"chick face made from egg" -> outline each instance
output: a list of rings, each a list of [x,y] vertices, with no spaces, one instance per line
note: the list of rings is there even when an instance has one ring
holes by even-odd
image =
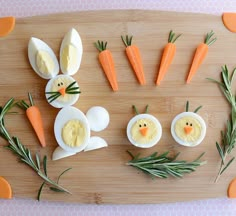
[[[160,122],[152,115],[146,113],[144,114],[138,114],[131,119],[128,124],[127,127],[126,133],[129,140],[132,144],[138,147],[144,148],[148,148],[153,146],[157,144],[160,139],[162,135],[162,128]]]

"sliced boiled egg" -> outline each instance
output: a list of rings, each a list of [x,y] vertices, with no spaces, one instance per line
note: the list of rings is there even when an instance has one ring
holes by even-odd
[[[71,76],[75,74],[79,69],[81,62],[83,50],[82,43],[79,33],[73,28],[64,36],[60,49],[60,62],[61,70],[63,74],[66,74]]]
[[[100,106],[95,106],[93,107],[92,107],[87,111],[86,116],[90,125],[91,130],[97,132],[104,130],[108,126],[110,119],[108,111],[104,108]]]
[[[157,144],[160,139],[162,135],[162,128],[160,123],[157,118],[156,119],[153,115],[147,114],[138,114],[131,119],[128,124],[127,127],[126,131],[128,139],[132,144],[138,147],[144,148],[148,148],[153,146]]]
[[[57,160],[71,156],[75,155],[77,153],[73,152],[66,151],[59,146],[54,150],[54,151],[52,155],[52,160],[55,160],[53,161]]]
[[[59,72],[59,66],[58,61],[52,49],[43,41],[37,38],[33,37],[32,37],[29,42],[28,47],[28,55],[29,61],[34,71],[41,77],[45,79],[50,79],[56,76]]]
[[[70,152],[74,152],[76,153],[82,151],[88,144],[88,142],[90,138],[90,129],[88,121],[85,115],[80,110],[76,108],[71,106],[67,106],[60,110],[56,117],[54,124],[54,132],[56,140],[60,147],[66,151]]]
[[[61,108],[63,107],[72,105],[76,103],[79,98],[80,92],[79,86],[75,79],[67,75],[58,75],[50,80],[47,84],[46,87],[45,92],[47,100],[53,107],[57,108]]]
[[[199,145],[203,140],[206,134],[206,126],[205,122],[200,115],[197,114],[193,112],[185,112],[178,114],[173,120],[171,126],[171,132],[172,136],[176,142],[184,146],[194,147],[195,146]]]
[[[88,144],[85,148],[84,151],[89,151],[99,149],[105,147],[109,146],[108,145],[106,141],[102,138],[97,136],[92,136],[89,140]]]

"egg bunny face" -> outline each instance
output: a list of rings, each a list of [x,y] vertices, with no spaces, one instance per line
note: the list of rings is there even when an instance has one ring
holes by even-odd
[[[203,140],[206,134],[206,125],[202,117],[195,113],[202,107],[198,107],[194,112],[189,112],[187,107],[188,105],[186,107],[186,112],[181,113],[176,116],[173,120],[171,126],[171,133],[176,142],[182,145],[191,147],[199,145]]]
[[[80,91],[79,86],[75,79],[70,76],[74,75],[78,71],[81,63],[83,49],[81,39],[78,33],[75,29],[71,29],[65,36],[61,44],[60,53],[60,62],[61,70],[64,75],[58,75],[59,71],[59,64],[55,55],[51,48],[47,44],[41,40],[37,38],[31,38],[29,42],[28,49],[28,55],[30,63],[35,72],[41,77],[45,79],[50,79],[46,86],[45,94],[48,102],[53,106],[57,108],[61,108],[67,106],[75,104],[79,97]]]
[[[126,133],[127,131],[127,136],[130,142],[134,145],[138,147],[144,148],[148,148],[153,146],[157,144],[161,137],[162,133],[162,128],[160,122],[152,115],[146,113],[144,114],[139,114],[136,109],[136,114],[129,122],[127,126]],[[147,113],[147,108],[146,111]]]

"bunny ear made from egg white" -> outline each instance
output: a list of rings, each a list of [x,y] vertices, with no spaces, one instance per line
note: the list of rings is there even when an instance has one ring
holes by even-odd
[[[37,38],[33,37],[29,40],[28,47],[28,58],[32,68],[40,77],[46,79],[50,79],[56,76],[59,72],[59,64],[57,59],[56,56],[51,48],[43,41]]]
[[[79,33],[73,28],[68,32],[67,32],[62,41],[60,49],[60,64],[62,73],[68,75],[72,76],[77,73],[80,67],[82,57],[83,49],[82,42]]]

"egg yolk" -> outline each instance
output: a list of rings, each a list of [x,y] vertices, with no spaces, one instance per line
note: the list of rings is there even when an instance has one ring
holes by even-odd
[[[77,63],[78,55],[78,51],[76,47],[71,44],[69,44],[65,46],[62,51],[62,57],[61,66],[63,70],[64,71],[68,72],[72,70],[76,67]]]
[[[201,123],[195,118],[194,118],[191,116],[185,116],[187,117],[183,117],[176,121],[175,126],[175,132],[178,137],[182,140],[188,142],[194,142],[198,140],[200,138],[202,129]],[[192,129],[187,133],[185,129],[187,127]]]
[[[62,129],[62,137],[65,144],[71,147],[79,147],[84,141],[86,133],[86,129],[81,121],[73,119],[74,120],[69,120],[64,126]]]
[[[139,119],[139,120],[135,122],[131,129],[131,131],[132,139],[136,142],[140,144],[148,144],[157,136],[158,132],[156,124],[150,119]],[[141,134],[141,130],[144,128],[148,129],[147,130],[145,136],[142,132]]]
[[[43,50],[39,50],[38,52],[37,50],[36,59],[36,64],[40,73],[47,75],[53,74],[52,73],[54,70],[54,66],[55,68],[54,62],[52,58],[48,52]]]

